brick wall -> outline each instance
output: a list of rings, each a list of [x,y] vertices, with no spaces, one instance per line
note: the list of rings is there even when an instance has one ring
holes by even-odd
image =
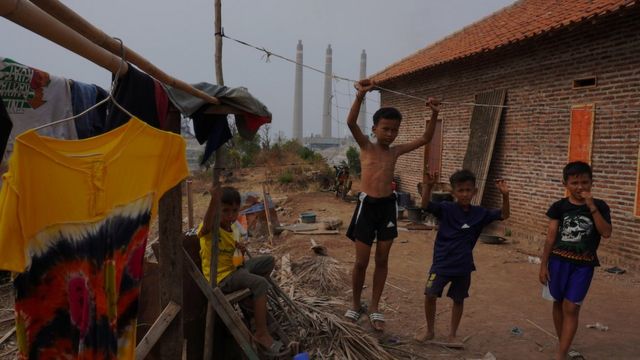
[[[595,123],[592,150],[592,163],[594,170],[594,194],[608,202],[612,210],[614,229],[613,238],[602,241],[600,253],[605,263],[620,263],[629,267],[640,268],[640,219],[633,216],[640,132],[640,113],[617,111],[626,108],[640,109],[640,20],[640,10],[636,7],[597,20],[541,35],[514,45],[506,46],[492,52],[449,63],[382,84],[386,87],[421,97],[433,96],[452,102],[473,102],[475,94],[499,88],[507,89],[507,104],[498,133],[483,202],[484,206],[499,207],[501,198],[492,181],[497,178],[507,178],[511,189],[512,216],[504,225],[532,251],[538,251],[542,245],[547,223],[544,213],[552,202],[564,196],[561,173],[567,159],[570,117],[569,108],[573,105],[595,103]],[[444,120],[444,132],[442,178],[446,181],[451,173],[461,167],[467,145],[472,107],[444,105],[440,115]],[[430,115],[419,101],[382,91],[382,105],[399,107],[404,117],[397,143],[405,142],[419,135],[424,129],[424,119]],[[402,191],[410,191],[415,198],[416,185],[421,179],[423,148],[399,158],[396,170]],[[597,87],[573,89],[573,80],[592,75],[597,76]],[[558,107],[568,110],[530,109],[526,106]]]

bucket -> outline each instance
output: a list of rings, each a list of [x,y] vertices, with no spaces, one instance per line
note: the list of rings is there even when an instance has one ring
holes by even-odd
[[[316,214],[312,212],[304,212],[300,214],[300,218],[302,223],[315,223],[316,221]]]
[[[410,221],[415,222],[422,222],[423,218],[422,208],[418,207],[407,207],[407,216]]]
[[[450,192],[432,192],[431,195],[431,201],[438,203],[444,201],[453,201],[453,197]]]
[[[409,193],[400,191],[397,191],[396,194],[397,198],[397,202],[399,206],[406,208],[410,206],[411,206],[411,198]]]

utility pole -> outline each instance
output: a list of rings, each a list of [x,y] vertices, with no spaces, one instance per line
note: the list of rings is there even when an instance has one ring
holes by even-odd
[[[303,142],[303,66],[302,68],[303,60],[303,49],[302,40],[299,40],[296,50],[296,64],[295,73],[294,96],[293,126],[292,130],[293,138],[302,144]]]
[[[331,103],[332,81],[333,77],[332,66],[332,49],[330,43],[326,49],[325,66],[325,78],[324,85],[322,129],[322,135],[324,138],[328,138],[332,137]]]
[[[216,79],[218,85],[224,85],[224,81],[222,69],[222,36],[221,13],[221,0],[214,0],[214,16],[215,38],[215,56],[214,54]],[[212,230],[212,237],[210,265],[210,285],[215,288],[217,285],[217,268],[219,249],[220,204],[219,196],[216,206],[215,215]],[[205,334],[204,360],[213,360],[213,350],[215,318],[215,310],[210,302],[208,301]],[[223,167],[223,153],[224,149],[222,145],[215,153],[215,161],[213,169],[213,184],[215,188],[220,185],[220,172]]]

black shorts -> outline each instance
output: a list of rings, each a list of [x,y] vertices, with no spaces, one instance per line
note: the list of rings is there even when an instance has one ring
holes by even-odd
[[[447,293],[448,297],[452,298],[455,302],[459,303],[469,296],[468,291],[470,287],[471,278],[471,274],[459,276],[452,276],[438,275],[432,272],[428,276],[427,282],[424,294],[428,296],[441,297],[445,286],[450,282],[451,284]]]
[[[361,193],[350,224],[346,235],[353,241],[357,240],[371,246],[375,238],[380,241],[392,240],[398,236],[397,225],[397,203],[395,194],[384,198],[374,198],[369,196],[364,193]]]

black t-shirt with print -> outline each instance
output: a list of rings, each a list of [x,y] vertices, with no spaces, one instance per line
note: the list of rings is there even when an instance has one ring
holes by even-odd
[[[552,249],[551,256],[561,258],[577,264],[582,264],[596,266],[600,266],[597,255],[597,249],[600,243],[601,235],[596,229],[593,217],[587,205],[576,205],[571,203],[568,198],[564,198],[551,205],[546,214],[551,219],[558,220],[559,224],[556,239]],[[598,199],[594,199],[594,203],[605,220],[610,224],[611,222],[609,206],[603,201]]]

